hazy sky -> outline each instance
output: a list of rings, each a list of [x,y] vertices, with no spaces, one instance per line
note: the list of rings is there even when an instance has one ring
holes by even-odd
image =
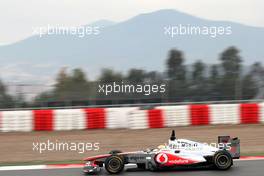
[[[122,21],[141,13],[145,13],[162,9],[174,9],[204,18],[216,20],[224,20],[233,21],[256,26],[264,26],[264,15],[263,11],[264,5],[264,0],[22,0],[0,0],[0,44],[5,44],[17,41],[32,35],[33,27],[52,25],[62,25],[73,26],[87,24],[102,19],[106,19],[116,21]]]

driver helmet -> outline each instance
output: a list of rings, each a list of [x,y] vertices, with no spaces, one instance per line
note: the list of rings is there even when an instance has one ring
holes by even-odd
[[[167,147],[164,145],[160,145],[159,144],[158,149],[165,149]]]

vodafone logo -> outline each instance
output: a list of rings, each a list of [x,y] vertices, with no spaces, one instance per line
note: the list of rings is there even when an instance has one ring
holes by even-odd
[[[161,153],[156,156],[156,161],[161,164],[164,164],[168,162],[168,158],[167,154],[163,153]]]

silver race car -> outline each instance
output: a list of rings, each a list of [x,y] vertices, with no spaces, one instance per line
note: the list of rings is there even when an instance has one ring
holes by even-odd
[[[116,150],[112,151],[108,154],[101,155],[89,157],[85,159],[86,163],[82,171],[86,174],[93,174],[100,173],[103,167],[104,167],[107,172],[111,174],[117,174],[122,172],[126,164],[136,164],[138,168],[151,171],[164,170],[173,170],[179,168],[214,168],[220,170],[228,170],[233,164],[233,159],[238,159],[240,156],[240,140],[237,138],[232,138],[229,136],[218,136],[218,142],[214,144],[209,144],[197,142],[186,139],[177,139],[175,135],[175,131],[173,130],[170,138],[167,144],[161,145],[154,149],[148,149],[144,151],[128,152],[123,152]]]

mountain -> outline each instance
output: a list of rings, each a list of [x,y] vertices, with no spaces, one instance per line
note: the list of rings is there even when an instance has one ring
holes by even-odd
[[[0,47],[0,59],[2,67],[0,67],[0,75],[7,80],[15,78],[24,81],[31,81],[52,80],[55,73],[63,66],[74,67],[81,67],[88,71],[89,78],[94,78],[99,72],[101,68],[108,67],[123,71],[133,67],[146,68],[144,69],[163,71],[168,50],[172,48],[177,48],[184,51],[187,63],[191,63],[198,59],[210,64],[217,62],[218,55],[226,48],[233,45],[239,48],[242,52],[241,54],[246,64],[250,64],[256,61],[263,61],[264,57],[264,51],[261,46],[264,42],[264,28],[249,26],[237,23],[225,21],[215,21],[203,19],[173,10],[161,10],[151,13],[141,14],[125,21],[117,23],[106,21],[91,24],[85,26],[99,26],[100,32],[98,35],[88,35],[84,37],[80,37],[72,35],[46,35],[42,37],[37,36],[33,36],[13,44]],[[222,28],[231,30],[231,34],[213,36],[211,35],[175,35],[171,37],[166,32],[165,28],[175,26],[179,27],[180,25],[186,27],[198,27],[202,29],[210,28],[212,34],[216,28]],[[6,77],[11,74],[12,76]]]
[[[98,27],[103,28],[111,26],[115,24],[115,22],[109,20],[103,19],[104,20],[100,20],[92,23],[86,26],[100,26]]]

